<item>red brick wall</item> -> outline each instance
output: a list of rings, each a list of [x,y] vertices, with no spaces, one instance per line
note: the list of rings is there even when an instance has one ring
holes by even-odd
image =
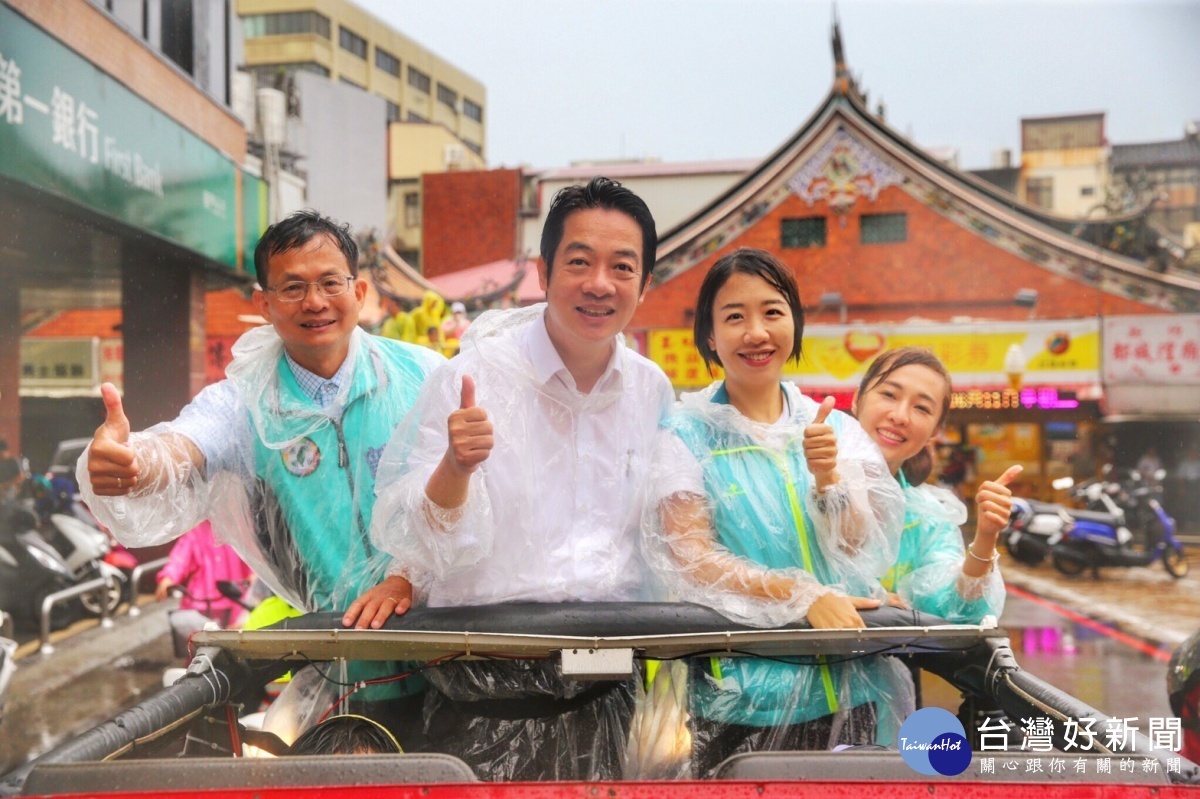
[[[422,262],[424,276],[430,277],[517,256],[521,194],[521,170],[489,170],[430,174],[423,175]]]
[[[740,246],[757,247],[774,253],[794,270],[805,307],[814,307],[823,293],[840,292],[849,307],[848,320],[900,321],[915,317],[944,322],[955,316],[1008,320],[1028,319],[1029,311],[1010,302],[1020,288],[1038,290],[1037,318],[1079,318],[1099,315],[1160,313],[1160,309],[1106,293],[1052,273],[985,240],[926,207],[897,187],[885,189],[875,202],[860,200],[843,219],[829,214],[825,248],[782,249],[780,239],[781,219],[827,215],[824,202],[811,206],[794,195],[702,263],[648,293],[630,328],[691,327],[691,315],[704,276],[717,259]],[[860,214],[907,213],[907,242],[893,244],[860,244]],[[806,321],[830,324],[839,322],[837,309],[810,314]]]

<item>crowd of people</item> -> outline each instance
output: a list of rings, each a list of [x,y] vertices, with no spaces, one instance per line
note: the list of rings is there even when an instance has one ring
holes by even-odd
[[[418,603],[438,607],[510,602],[617,601],[658,598],[699,601],[733,619],[764,627],[806,620],[814,628],[861,628],[861,610],[895,603],[966,623],[999,614],[1004,600],[995,543],[1008,518],[1015,467],[977,489],[977,530],[968,548],[960,531],[967,509],[951,492],[925,483],[933,467],[930,451],[950,405],[950,376],[932,353],[911,347],[882,353],[864,376],[849,413],[807,397],[781,374],[802,352],[804,311],[792,273],[768,252],[739,248],[716,261],[696,301],[695,340],[705,362],[724,369],[724,378],[678,402],[662,370],[623,344],[622,332],[642,299],[656,259],[657,229],[647,204],[618,182],[599,177],[556,194],[542,232],[539,281],[547,302],[526,308],[486,312],[463,331],[457,356],[363,331],[358,324],[366,289],[350,231],[313,211],[294,214],[266,231],[255,252],[256,306],[269,323],[242,336],[224,381],[205,388],[174,420],[132,433],[115,387],[103,386],[106,419],[78,464],[80,486],[93,512],[127,545],[169,542],[205,521],[279,597],[303,611],[341,611],[345,627],[376,628]],[[635,681],[573,683],[551,662],[468,661],[417,672],[412,663],[349,663],[344,681],[365,684],[351,697],[350,712],[383,725],[401,750],[457,754],[485,780],[620,778],[640,685]],[[802,665],[750,657],[694,660],[686,675],[692,774],[707,775],[726,757],[742,751],[889,744],[912,702],[912,678],[886,657]]]

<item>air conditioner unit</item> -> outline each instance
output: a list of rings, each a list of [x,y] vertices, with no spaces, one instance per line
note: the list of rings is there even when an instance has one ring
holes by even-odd
[[[445,169],[449,170],[453,170],[462,166],[465,158],[465,149],[463,145],[455,143],[445,144],[443,152]]]

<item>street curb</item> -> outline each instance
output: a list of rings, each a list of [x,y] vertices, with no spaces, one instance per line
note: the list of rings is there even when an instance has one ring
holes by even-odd
[[[1126,633],[1150,642],[1167,649],[1173,649],[1193,634],[1194,630],[1184,631],[1166,628],[1162,620],[1150,620],[1109,603],[1100,602],[1080,592],[1044,578],[1021,571],[1010,570],[1004,573],[1005,582],[1036,595],[1053,601],[1081,615],[1108,623]]]
[[[170,627],[167,615],[174,606],[173,602],[145,606],[137,617],[124,614],[115,617],[111,628],[96,626],[55,642],[55,652],[48,656],[42,656],[35,650],[19,659],[10,689],[12,697],[37,695],[49,693],[91,671],[107,668],[130,652],[169,633]]]

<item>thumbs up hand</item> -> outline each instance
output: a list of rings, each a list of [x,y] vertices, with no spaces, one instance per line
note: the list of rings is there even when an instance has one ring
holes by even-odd
[[[984,539],[993,544],[1001,530],[1008,524],[1012,506],[1012,493],[1008,486],[1021,472],[1023,467],[1019,465],[1010,466],[996,481],[984,481],[979,487],[976,497],[977,513],[976,540]]]
[[[825,397],[812,422],[804,430],[803,447],[808,469],[815,478],[818,491],[838,483],[838,477],[836,472],[837,458],[837,443],[835,430],[825,421],[834,408],[835,401],[834,397]]]
[[[449,440],[446,462],[459,474],[468,475],[476,470],[489,456],[494,444],[493,427],[485,409],[475,404],[475,386],[472,376],[463,375],[460,407],[450,414],[447,421]]]
[[[106,411],[105,422],[97,429],[88,452],[88,470],[95,494],[102,496],[122,496],[129,493],[138,483],[141,469],[133,448],[129,446],[130,426],[124,413],[121,397],[112,383],[104,383],[100,388]]]

